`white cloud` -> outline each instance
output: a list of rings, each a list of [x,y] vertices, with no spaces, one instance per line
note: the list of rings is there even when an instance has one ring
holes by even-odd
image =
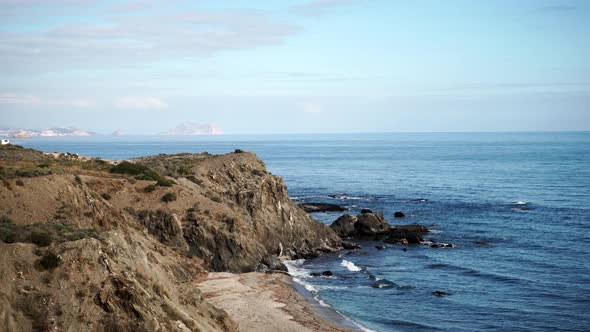
[[[116,107],[121,109],[134,110],[162,110],[166,109],[170,106],[160,99],[155,97],[144,97],[130,96],[119,99],[115,102]]]
[[[180,11],[141,11],[133,15],[125,14],[95,14],[90,16],[101,20],[90,19],[86,22],[66,25],[54,26],[44,31],[18,32],[0,31],[0,63],[9,70],[19,72],[23,70],[35,71],[67,69],[79,67],[86,68],[117,65],[125,65],[165,59],[205,57],[222,51],[253,48],[278,44],[299,31],[298,27],[281,20],[277,20],[266,12],[249,10],[230,10],[220,11],[191,9]]]

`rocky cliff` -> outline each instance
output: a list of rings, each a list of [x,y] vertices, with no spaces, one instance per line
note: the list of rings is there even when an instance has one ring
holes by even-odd
[[[342,241],[330,228],[313,220],[290,200],[283,180],[270,174],[254,154],[238,153],[216,156],[205,154],[159,155],[116,164],[98,159],[82,158],[72,154],[49,155],[33,150],[12,146],[0,148],[0,259],[4,266],[0,274],[0,330],[28,329],[87,330],[216,330],[231,331],[236,328],[227,315],[204,300],[193,284],[210,270],[239,272],[284,269],[279,259],[314,256],[323,251],[335,251]]]

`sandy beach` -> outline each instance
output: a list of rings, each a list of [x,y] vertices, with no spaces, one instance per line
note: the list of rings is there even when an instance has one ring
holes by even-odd
[[[288,275],[280,274],[269,274],[252,272],[244,274],[220,273],[210,273],[207,279],[198,284],[205,298],[218,308],[224,309],[239,326],[240,331],[298,332],[303,331],[354,331],[354,329],[341,326],[326,319],[316,313],[309,302],[293,288],[291,279]]]

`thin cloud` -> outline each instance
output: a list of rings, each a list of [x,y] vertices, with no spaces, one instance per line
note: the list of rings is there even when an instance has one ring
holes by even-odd
[[[242,10],[213,11],[207,10],[185,10],[181,12],[151,13],[140,15],[119,15],[105,18],[101,21],[92,20],[86,23],[55,26],[45,31],[25,32],[0,32],[0,60],[6,68],[16,72],[24,70],[33,71],[55,70],[59,68],[94,67],[123,65],[162,60],[205,57],[223,51],[247,49],[280,44],[288,37],[298,32],[300,28],[285,22],[276,20],[265,12]]]
[[[80,98],[52,98],[44,97],[28,94],[6,93],[0,93],[0,105],[19,106],[32,107],[55,106],[78,108],[87,108],[95,106],[95,102],[91,100]]]
[[[115,101],[115,106],[120,109],[129,110],[164,110],[169,108],[169,105],[160,99],[155,97],[146,97],[128,96]]]

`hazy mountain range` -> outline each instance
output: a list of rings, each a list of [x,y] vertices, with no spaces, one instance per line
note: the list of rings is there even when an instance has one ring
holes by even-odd
[[[26,138],[33,137],[53,137],[76,136],[87,136],[104,135],[95,132],[84,130],[74,127],[54,127],[42,130],[36,129],[12,128],[6,128],[0,129],[0,137]],[[159,135],[219,135],[223,134],[223,130],[217,125],[210,123],[203,123],[185,122],[172,129],[156,134]],[[124,127],[108,134],[114,136],[126,136]]]

